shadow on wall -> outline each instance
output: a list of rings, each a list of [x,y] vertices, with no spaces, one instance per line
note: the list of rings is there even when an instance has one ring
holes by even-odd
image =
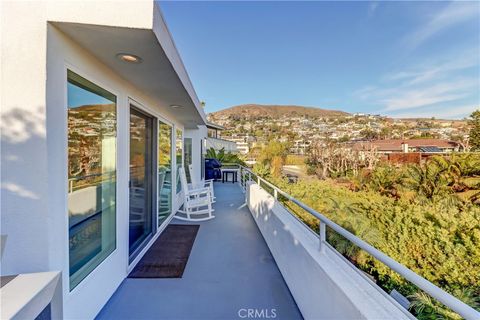
[[[20,254],[28,239],[33,234],[37,243],[47,245],[47,232],[38,232],[38,226],[45,226],[45,218],[41,215],[46,213],[48,183],[47,178],[47,152],[45,120],[45,107],[39,107],[30,109],[15,107],[6,110],[2,110],[0,126],[1,138],[1,234],[8,237],[8,243],[5,249],[2,266],[2,275],[12,271],[16,272],[27,271],[36,266],[24,266],[18,265],[22,259]],[[40,257],[45,252],[31,250],[22,253],[32,254],[28,261],[41,261],[47,259]],[[15,243],[15,251],[20,251],[15,254],[11,246]]]
[[[289,238],[291,242],[294,246],[299,246],[300,242],[290,230],[291,229],[289,225],[284,223],[282,219],[276,218],[277,221],[269,222],[275,214],[273,211],[276,207],[276,212],[283,211],[288,215],[292,215],[297,221],[297,218],[278,202],[269,194],[265,190],[261,190],[255,194],[257,198],[252,201],[256,202],[250,205],[253,210],[251,210],[252,214],[257,222],[263,224],[263,232],[267,232],[272,234],[275,239],[279,232],[287,233]],[[259,195],[263,199],[258,199]],[[259,194],[264,192],[263,196]],[[307,232],[309,230],[304,230]],[[277,229],[280,228],[281,230]]]
[[[39,107],[34,112],[28,112],[18,108],[14,108],[8,112],[2,113],[0,125],[1,135],[1,150],[2,178],[1,186],[2,192],[6,191],[22,198],[38,200],[40,197],[35,191],[29,188],[31,180],[37,176],[28,169],[38,172],[38,168],[35,164],[34,156],[39,155],[44,151],[45,143],[45,119],[42,113],[43,108]],[[24,158],[25,155],[30,155],[29,159]]]

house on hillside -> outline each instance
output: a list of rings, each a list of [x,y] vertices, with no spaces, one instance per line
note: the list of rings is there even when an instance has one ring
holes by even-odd
[[[206,146],[207,150],[211,148],[217,151],[219,151],[222,149],[227,152],[236,153],[238,152],[237,146],[235,142],[224,139],[221,138],[220,132],[226,129],[224,127],[219,125],[211,122],[207,122],[208,136],[206,142]]]
[[[370,150],[374,149],[379,153],[383,154],[398,153],[407,153],[412,152],[433,154],[436,153],[446,153],[464,151],[460,143],[451,140],[441,139],[389,139],[387,140],[359,141],[352,143],[352,148],[355,150]]]
[[[385,160],[392,163],[420,163],[435,155],[463,151],[464,149],[460,143],[454,141],[442,139],[388,139],[390,140],[358,141],[349,144],[352,149],[361,153],[367,153],[374,152],[379,155]]]

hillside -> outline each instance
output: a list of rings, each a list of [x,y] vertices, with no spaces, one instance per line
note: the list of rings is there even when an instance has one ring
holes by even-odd
[[[115,112],[116,110],[116,106],[113,102],[108,104],[95,104],[83,105],[70,108],[70,110],[73,110],[79,112]]]
[[[316,118],[323,117],[329,118],[349,115],[350,114],[342,111],[300,106],[290,105],[270,105],[248,104],[232,107],[209,114],[213,118],[241,118],[245,119],[254,118],[272,118],[293,117],[297,116],[316,117]]]

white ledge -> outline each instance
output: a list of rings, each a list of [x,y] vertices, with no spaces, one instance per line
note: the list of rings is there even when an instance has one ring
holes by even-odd
[[[60,272],[54,271],[50,272],[45,272],[25,274],[21,274],[17,276],[3,287],[0,290],[1,311],[0,316],[1,319],[35,319],[51,301],[60,277]]]

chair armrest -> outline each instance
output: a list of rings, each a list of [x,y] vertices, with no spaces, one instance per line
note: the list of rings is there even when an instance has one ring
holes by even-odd
[[[188,195],[193,195],[197,194],[208,193],[210,192],[210,188],[206,187],[203,188],[191,189],[188,190]]]
[[[205,181],[205,183],[203,185],[206,187],[213,187],[213,181],[211,180],[207,180],[209,181]]]

